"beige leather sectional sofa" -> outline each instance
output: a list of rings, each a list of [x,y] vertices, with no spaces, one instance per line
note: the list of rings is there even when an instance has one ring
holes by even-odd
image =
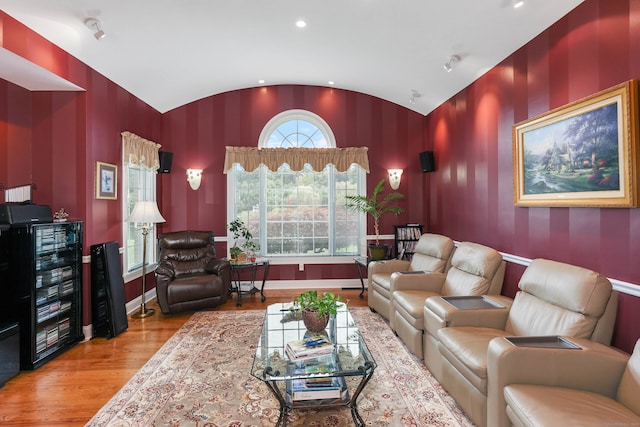
[[[640,399],[629,405],[629,389],[639,394],[640,370],[635,362],[640,356],[635,354],[631,358],[610,347],[617,309],[618,296],[605,276],[584,268],[544,259],[535,259],[526,269],[518,285],[519,289],[514,299],[499,295],[504,275],[504,261],[494,256],[491,248],[463,242],[452,253],[444,273],[409,274],[386,270],[389,280],[388,292],[383,300],[380,290],[373,298],[374,309],[390,320],[390,325],[413,353],[420,357],[435,377],[477,426],[502,427],[512,425],[583,425],[568,423],[548,423],[550,418],[537,413],[535,399],[545,399],[538,389],[522,388],[509,378],[519,378],[517,371],[530,372],[545,370],[545,364],[535,362],[535,356],[519,361],[511,356],[504,371],[501,352],[522,354],[530,350],[549,357],[539,359],[551,364],[551,373],[539,377],[549,379],[549,387],[555,387],[553,380],[557,374],[556,383],[562,384],[562,371],[555,369],[554,352],[567,364],[573,353],[588,361],[598,357],[615,360],[619,391],[614,386],[615,380],[608,380],[610,384],[602,395],[627,408],[631,415],[640,413]],[[450,272],[461,268],[467,276],[471,271],[479,274],[461,279],[467,286],[467,292],[456,291],[449,294],[444,285]],[[376,263],[371,263],[369,269],[369,292],[376,287]],[[472,283],[499,281],[500,287],[484,286],[483,291],[474,293]],[[555,348],[557,341],[576,339],[578,349]],[[562,406],[579,408],[580,402],[572,397],[566,402],[557,404],[553,410],[561,412]],[[456,261],[469,249],[481,250],[474,255],[467,255],[464,262]],[[623,374],[619,367],[627,362],[631,373]],[[583,390],[599,392],[598,387],[584,386]],[[523,375],[536,384],[536,374]],[[402,276],[411,278],[403,284]],[[574,396],[563,392],[562,396]]]

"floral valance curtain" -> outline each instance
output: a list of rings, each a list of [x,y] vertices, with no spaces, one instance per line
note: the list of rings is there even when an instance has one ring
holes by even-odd
[[[128,162],[128,165],[139,165],[154,171],[159,169],[159,157],[158,152],[161,146],[161,145],[145,139],[132,133],[126,131],[121,133],[123,140],[123,149],[125,162]]]
[[[329,164],[334,165],[338,171],[344,172],[354,163],[360,166],[368,173],[369,172],[368,147],[330,148],[264,148],[260,149],[255,147],[235,147],[227,146],[224,167],[224,173],[228,172],[236,162],[247,171],[254,171],[261,163],[274,172],[285,162],[294,171],[301,171],[306,163],[310,164],[315,171],[322,171]]]

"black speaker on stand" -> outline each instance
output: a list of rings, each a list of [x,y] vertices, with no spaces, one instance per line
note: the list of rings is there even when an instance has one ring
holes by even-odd
[[[103,336],[109,338],[115,337],[126,330],[128,326],[121,261],[119,251],[118,243],[114,241],[91,246],[91,272],[92,294],[92,321],[94,337]]]
[[[419,157],[422,171],[425,172],[431,172],[435,170],[434,154],[433,151],[424,151],[419,153]]]

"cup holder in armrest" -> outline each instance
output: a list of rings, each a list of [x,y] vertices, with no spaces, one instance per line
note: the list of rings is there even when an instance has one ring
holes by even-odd
[[[505,308],[504,306],[483,296],[450,296],[446,297],[441,297],[446,301],[455,307],[462,310],[479,309],[488,309]]]
[[[420,270],[416,271],[403,271],[397,272],[400,274],[427,274],[432,273],[432,272],[425,270]]]
[[[540,336],[536,337],[506,337],[505,339],[514,345],[518,347],[550,348],[559,349],[568,349],[581,350],[582,348],[562,337],[556,336]]]

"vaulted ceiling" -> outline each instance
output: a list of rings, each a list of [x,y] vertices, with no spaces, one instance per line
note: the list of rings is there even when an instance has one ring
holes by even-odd
[[[161,112],[165,112],[185,104],[214,94],[261,85],[296,84],[328,86],[361,92],[390,101],[425,115],[472,82],[570,11],[584,0],[526,0],[522,7],[514,8],[511,0],[119,0],[0,0],[0,9],[51,41]],[[0,77],[32,90],[74,90],[75,86],[0,48]],[[97,18],[106,36],[98,41],[86,22],[87,18]],[[455,54],[459,59],[448,73],[443,67]],[[303,29],[296,26],[298,19],[307,23]]]

